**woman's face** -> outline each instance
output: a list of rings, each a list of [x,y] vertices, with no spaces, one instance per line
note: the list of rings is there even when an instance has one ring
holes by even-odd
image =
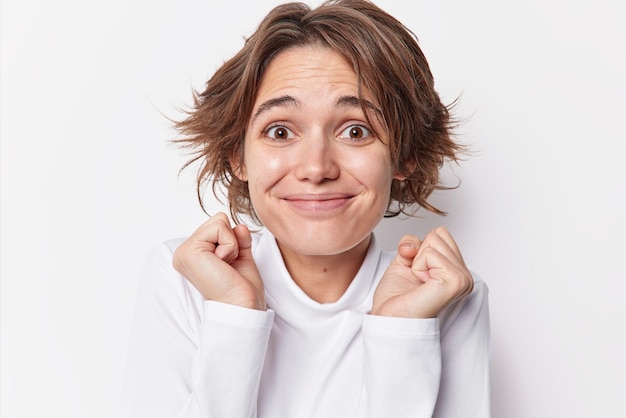
[[[386,138],[377,138],[368,123],[358,98],[356,76],[351,67],[340,55],[328,48],[308,46],[285,50],[272,60],[263,76],[246,134],[244,166],[239,169],[239,177],[248,181],[251,201],[255,211],[261,221],[275,236],[283,253],[293,253],[303,256],[335,255],[344,253],[363,243],[366,249],[371,232],[384,215],[388,204],[392,178],[399,178],[392,164]],[[376,103],[368,103],[372,110],[370,120],[375,123],[378,110]]]

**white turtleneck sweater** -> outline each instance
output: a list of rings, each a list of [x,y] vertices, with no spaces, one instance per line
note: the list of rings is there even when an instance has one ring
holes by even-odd
[[[369,315],[376,286],[395,254],[381,251],[374,237],[361,268],[345,293],[336,303],[321,304],[308,297],[290,277],[273,236],[266,231],[253,236],[253,255],[264,282],[268,311],[258,311],[205,300],[195,288],[171,266],[173,253],[182,240],[172,240],[156,248],[148,259],[140,287],[131,339],[122,409],[123,418],[366,418],[460,418],[489,418],[489,323],[486,285],[474,275],[475,285],[471,294],[448,308],[436,319],[404,319]]]

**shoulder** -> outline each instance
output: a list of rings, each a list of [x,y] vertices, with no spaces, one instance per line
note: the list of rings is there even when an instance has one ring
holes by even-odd
[[[172,264],[174,252],[186,238],[175,238],[160,243],[154,246],[149,253],[144,263],[140,285],[140,297],[167,309],[181,309],[185,311],[198,311],[202,299],[199,293],[187,279],[174,269]]]
[[[143,269],[143,274],[144,280],[153,277],[167,276],[172,277],[177,275],[175,270],[172,265],[173,256],[175,251],[186,238],[176,238],[161,242],[151,248],[144,262]]]
[[[173,238],[162,242],[156,246],[153,250],[154,251],[158,251],[159,249],[166,250],[168,254],[173,255],[174,251],[188,238],[186,237],[180,237],[176,238]]]

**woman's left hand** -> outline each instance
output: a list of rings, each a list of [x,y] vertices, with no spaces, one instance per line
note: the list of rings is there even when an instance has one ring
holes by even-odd
[[[445,227],[439,227],[428,234],[423,241],[412,235],[404,236],[398,246],[397,255],[384,274],[375,292],[371,314],[375,315],[411,318],[434,318],[445,308],[455,301],[470,293],[473,288],[473,279],[454,240]]]

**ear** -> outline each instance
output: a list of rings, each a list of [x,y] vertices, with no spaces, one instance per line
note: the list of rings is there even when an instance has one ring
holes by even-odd
[[[393,179],[403,181],[404,179],[405,181],[407,177],[403,175],[398,171],[395,171],[393,177]]]
[[[240,157],[232,154],[229,159],[229,163],[232,169],[233,173],[239,180],[244,181],[248,181],[248,179],[244,164],[240,162]]]
[[[407,179],[408,177],[405,175],[401,174],[400,170],[396,169],[394,173],[393,178],[394,179],[402,181]],[[415,171],[417,164],[417,163],[413,161],[414,162],[408,162],[404,164],[407,169],[411,173]]]

